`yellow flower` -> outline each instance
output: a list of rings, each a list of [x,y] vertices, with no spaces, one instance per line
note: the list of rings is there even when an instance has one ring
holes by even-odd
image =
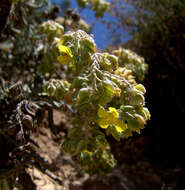
[[[57,57],[57,59],[60,63],[65,64],[67,64],[72,60],[73,56],[70,48],[66,46],[60,45],[59,44],[58,50],[59,48],[59,53],[60,51],[61,55]]]
[[[98,124],[99,124],[101,128],[106,128],[110,125],[114,125],[116,129],[118,132],[122,132],[126,130],[127,129],[127,125],[122,121],[117,117],[119,117],[119,113],[118,112],[115,108],[111,107],[107,108],[110,110],[108,111],[106,111],[101,105],[98,110],[98,115],[100,119],[98,120]]]

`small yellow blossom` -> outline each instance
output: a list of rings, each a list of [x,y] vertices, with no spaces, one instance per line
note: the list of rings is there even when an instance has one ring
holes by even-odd
[[[115,108],[111,107],[109,107],[109,111],[106,111],[101,105],[100,108],[98,110],[98,115],[100,119],[98,120],[98,124],[99,124],[101,128],[106,128],[110,125],[114,125],[116,129],[118,132],[122,132],[126,130],[127,129],[127,125],[122,121],[117,117],[119,117],[119,113],[118,112]]]
[[[59,53],[60,51],[61,55],[57,57],[57,59],[60,63],[65,64],[67,64],[72,60],[73,56],[70,48],[66,46],[60,45],[59,44],[58,50],[59,48]]]

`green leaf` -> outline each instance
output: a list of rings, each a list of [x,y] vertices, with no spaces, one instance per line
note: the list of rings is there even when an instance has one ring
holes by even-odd
[[[146,91],[145,87],[141,84],[139,84],[134,87],[141,92],[143,94],[147,93],[146,92]]]
[[[129,102],[131,105],[138,106],[144,105],[144,100],[145,102],[144,96],[140,94],[136,94],[138,95],[133,96],[130,98],[130,102]]]
[[[79,105],[88,103],[91,95],[92,89],[90,88],[81,88],[77,96],[77,102]]]

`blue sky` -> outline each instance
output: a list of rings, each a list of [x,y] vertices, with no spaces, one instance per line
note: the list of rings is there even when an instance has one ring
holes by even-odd
[[[87,8],[84,8],[80,13],[81,16],[85,16],[85,19],[87,23],[91,23],[95,24],[93,26],[92,33],[94,36],[95,41],[99,49],[104,49],[110,43],[110,39],[111,35],[109,30],[107,29],[105,24],[101,22],[101,19],[96,19],[95,15],[94,17],[94,12]],[[111,16],[106,13],[103,18],[105,21],[112,20],[113,22],[114,18],[111,17]],[[75,0],[71,0],[71,8],[77,8],[78,10],[78,6]],[[129,38],[125,30],[124,34],[125,34],[123,39],[123,36],[121,40],[123,43],[126,42]],[[61,5],[61,1],[63,0],[51,0],[54,2],[59,5]],[[124,31],[119,31],[119,29],[118,28],[118,32],[122,33]],[[110,2],[112,0],[106,0]]]

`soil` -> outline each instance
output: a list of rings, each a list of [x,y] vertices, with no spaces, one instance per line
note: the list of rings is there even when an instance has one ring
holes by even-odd
[[[44,161],[48,163],[48,169],[43,172],[38,169],[34,167],[26,169],[30,175],[37,188],[35,189],[40,190],[81,190],[83,183],[87,180],[89,176],[82,170],[78,164],[74,162],[70,156],[66,154],[61,151],[61,146],[62,138],[59,140],[56,138],[48,127],[41,127],[37,133],[32,135],[33,140],[40,146],[35,148],[37,152],[44,160]],[[70,129],[70,125],[65,126],[66,119],[65,115],[61,112],[54,110],[54,123],[57,129],[61,128],[65,131],[65,127]],[[63,136],[62,132],[60,136]]]

